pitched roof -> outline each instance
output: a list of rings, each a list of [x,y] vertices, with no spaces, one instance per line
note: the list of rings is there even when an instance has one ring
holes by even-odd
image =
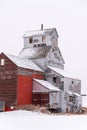
[[[60,89],[56,87],[52,84],[45,80],[35,79],[34,80],[45,87],[51,91],[63,91],[61,90]]]
[[[81,94],[80,94],[73,92],[66,90],[68,91],[64,91],[67,93],[68,93],[68,94],[73,96],[74,95],[78,97],[80,96],[81,98]]]
[[[39,71],[43,72],[43,70],[36,65],[33,61],[26,59],[28,58],[23,58],[16,56],[4,53],[11,61],[19,67],[20,67],[33,70]]]
[[[80,80],[78,78],[74,76],[70,73],[62,69],[54,67],[49,66],[47,67],[57,73],[63,77],[75,79],[76,79]]]
[[[78,97],[81,96],[81,95],[77,93],[73,93],[74,95]]]
[[[23,50],[19,53],[19,57],[33,58],[42,58],[46,57],[48,52],[49,52],[50,48],[50,46],[46,46],[46,47],[32,48],[27,48],[21,49]]]
[[[74,94],[72,92],[67,90],[68,91],[65,91],[67,94],[72,95]]]
[[[24,36],[22,37],[28,37],[35,36],[39,35],[39,36],[43,35],[43,36],[47,35],[51,35],[55,30],[58,37],[58,34],[56,30],[56,28],[51,28],[49,29],[38,30],[34,30],[25,32]]]

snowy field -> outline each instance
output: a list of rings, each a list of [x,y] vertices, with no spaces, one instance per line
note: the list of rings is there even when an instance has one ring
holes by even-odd
[[[6,112],[0,113],[0,129],[3,130],[87,130],[87,115],[49,115],[33,112],[23,110],[19,110],[19,111]]]

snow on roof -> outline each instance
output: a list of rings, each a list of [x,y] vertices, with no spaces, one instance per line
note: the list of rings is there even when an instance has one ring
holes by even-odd
[[[48,48],[46,45],[46,47],[32,48],[27,48],[21,49],[23,50],[19,53],[19,57],[33,58],[42,58],[46,57],[47,53],[50,49],[49,45]]]
[[[68,93],[70,95],[74,95],[78,97],[82,95],[79,94],[74,92],[68,91],[65,92]]]
[[[22,49],[22,50],[19,54],[20,57],[25,57],[30,58],[34,57],[34,56],[37,52],[37,48],[26,48]]]
[[[29,31],[25,32],[24,36],[22,37],[28,37],[33,36],[38,34],[39,35],[44,35],[45,31],[43,30],[37,30],[39,31],[33,30],[35,31]]]
[[[77,93],[72,93],[77,96],[81,96],[81,95]]]
[[[47,81],[38,79],[34,79],[34,80],[47,88],[52,91],[61,91],[61,90],[53,85]]]
[[[70,94],[68,95],[72,95],[74,94],[70,91],[66,91],[66,93]]]
[[[69,91],[67,91],[65,92],[72,96],[74,95],[78,97],[81,97],[81,95],[77,93]]]
[[[62,76],[68,78],[77,79],[80,80],[78,78],[74,76],[70,73],[62,69],[54,67],[48,66],[48,68],[52,70]]]
[[[25,32],[25,33],[23,37],[29,37],[39,35],[51,35],[54,30],[55,30],[57,29],[55,28],[51,28],[49,29],[38,30],[34,30]],[[56,32],[57,32],[58,31],[56,31]],[[57,35],[58,37],[58,34]]]
[[[9,59],[19,67],[20,67],[33,70],[42,71],[43,73],[43,70],[36,65],[33,61],[29,60],[26,58],[22,58],[17,56],[11,55],[4,53]]]

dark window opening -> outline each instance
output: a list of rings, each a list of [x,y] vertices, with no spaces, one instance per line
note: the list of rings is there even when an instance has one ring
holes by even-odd
[[[74,84],[74,81],[72,81],[72,84]]]
[[[55,77],[53,77],[53,82],[56,83],[57,78]]]
[[[53,49],[53,53],[55,51],[54,47]]]
[[[33,38],[29,38],[29,43],[32,43],[33,42]]]
[[[38,47],[40,47],[40,44],[38,44]]]
[[[42,42],[45,42],[45,36],[42,36]]]
[[[69,96],[69,102],[73,102],[73,96]]]

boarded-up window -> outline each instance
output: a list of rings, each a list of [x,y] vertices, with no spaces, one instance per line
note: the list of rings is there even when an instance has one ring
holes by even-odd
[[[45,36],[42,36],[42,42],[45,42]]]
[[[73,102],[73,96],[69,96],[69,102]]]
[[[31,36],[29,39],[29,43],[33,43],[33,38]]]
[[[5,59],[1,59],[1,66],[5,65]]]

